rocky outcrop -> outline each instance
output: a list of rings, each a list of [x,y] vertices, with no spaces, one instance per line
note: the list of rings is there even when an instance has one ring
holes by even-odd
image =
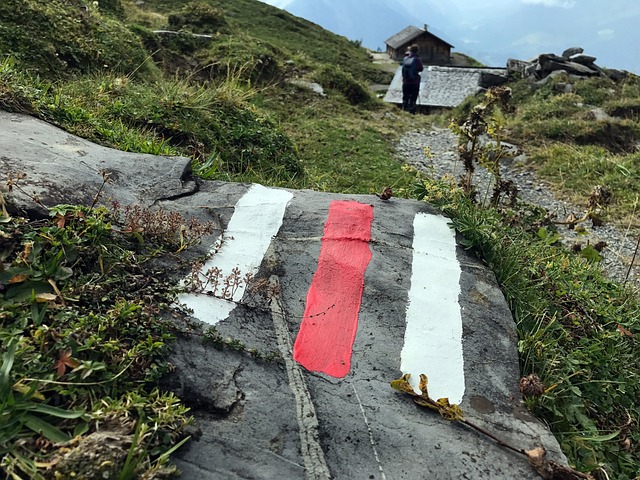
[[[604,69],[595,64],[596,57],[584,54],[584,50],[579,47],[572,47],[563,51],[562,55],[558,55],[551,53],[545,53],[527,61],[512,59],[507,60],[507,69],[508,73],[511,78],[529,78],[536,82],[543,81],[556,72],[561,72],[574,77],[581,78],[597,76],[605,76],[610,78],[615,81],[621,80],[627,76],[627,72],[616,70]]]

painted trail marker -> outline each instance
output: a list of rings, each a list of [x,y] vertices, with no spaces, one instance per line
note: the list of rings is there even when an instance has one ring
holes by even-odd
[[[304,316],[294,347],[294,359],[310,371],[321,372],[337,378],[345,377],[350,371],[353,342],[357,333],[358,319],[364,287],[364,274],[372,256],[369,246],[373,216],[373,206],[351,201],[333,201],[330,206],[328,217],[325,226],[318,266],[307,294]]]
[[[455,233],[448,225],[445,217],[419,213],[414,217],[414,235],[411,285],[406,317],[407,323],[403,348],[401,354],[401,372],[411,374],[411,384],[418,393],[419,375],[423,373],[429,377],[429,395],[435,399],[446,397],[453,403],[461,403],[465,389],[462,343],[462,320],[459,302],[461,268],[456,255]]]
[[[221,240],[222,245],[217,253],[203,265],[200,274],[205,279],[206,272],[213,268],[219,268],[222,281],[231,274],[234,268],[238,268],[241,276],[250,273],[255,275],[273,238],[281,227],[287,204],[294,197],[291,192],[266,187],[255,184],[236,202],[234,213]],[[204,294],[185,294],[180,296],[178,300],[193,309],[195,317],[208,324],[214,325],[227,318],[244,294],[246,286],[243,282],[235,291],[230,300]]]

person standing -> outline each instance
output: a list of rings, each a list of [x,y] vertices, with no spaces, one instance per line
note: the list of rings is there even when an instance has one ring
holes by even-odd
[[[424,68],[421,60],[418,54],[419,50],[418,45],[414,44],[410,46],[409,51],[402,61],[403,101],[403,110],[416,114],[416,105],[419,93],[421,79],[420,74]]]

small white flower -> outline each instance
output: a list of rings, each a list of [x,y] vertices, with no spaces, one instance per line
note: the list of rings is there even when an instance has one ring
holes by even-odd
[[[99,6],[99,2],[94,0],[92,3],[93,7],[98,8]]]

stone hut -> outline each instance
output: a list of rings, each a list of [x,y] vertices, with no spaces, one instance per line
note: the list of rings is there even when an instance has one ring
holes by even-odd
[[[452,45],[428,31],[428,27],[426,24],[423,29],[412,26],[406,28],[386,40],[387,52],[391,59],[398,60],[402,59],[406,51],[411,44],[417,44],[420,48],[420,56],[423,62],[428,65],[446,65],[450,63]]]

